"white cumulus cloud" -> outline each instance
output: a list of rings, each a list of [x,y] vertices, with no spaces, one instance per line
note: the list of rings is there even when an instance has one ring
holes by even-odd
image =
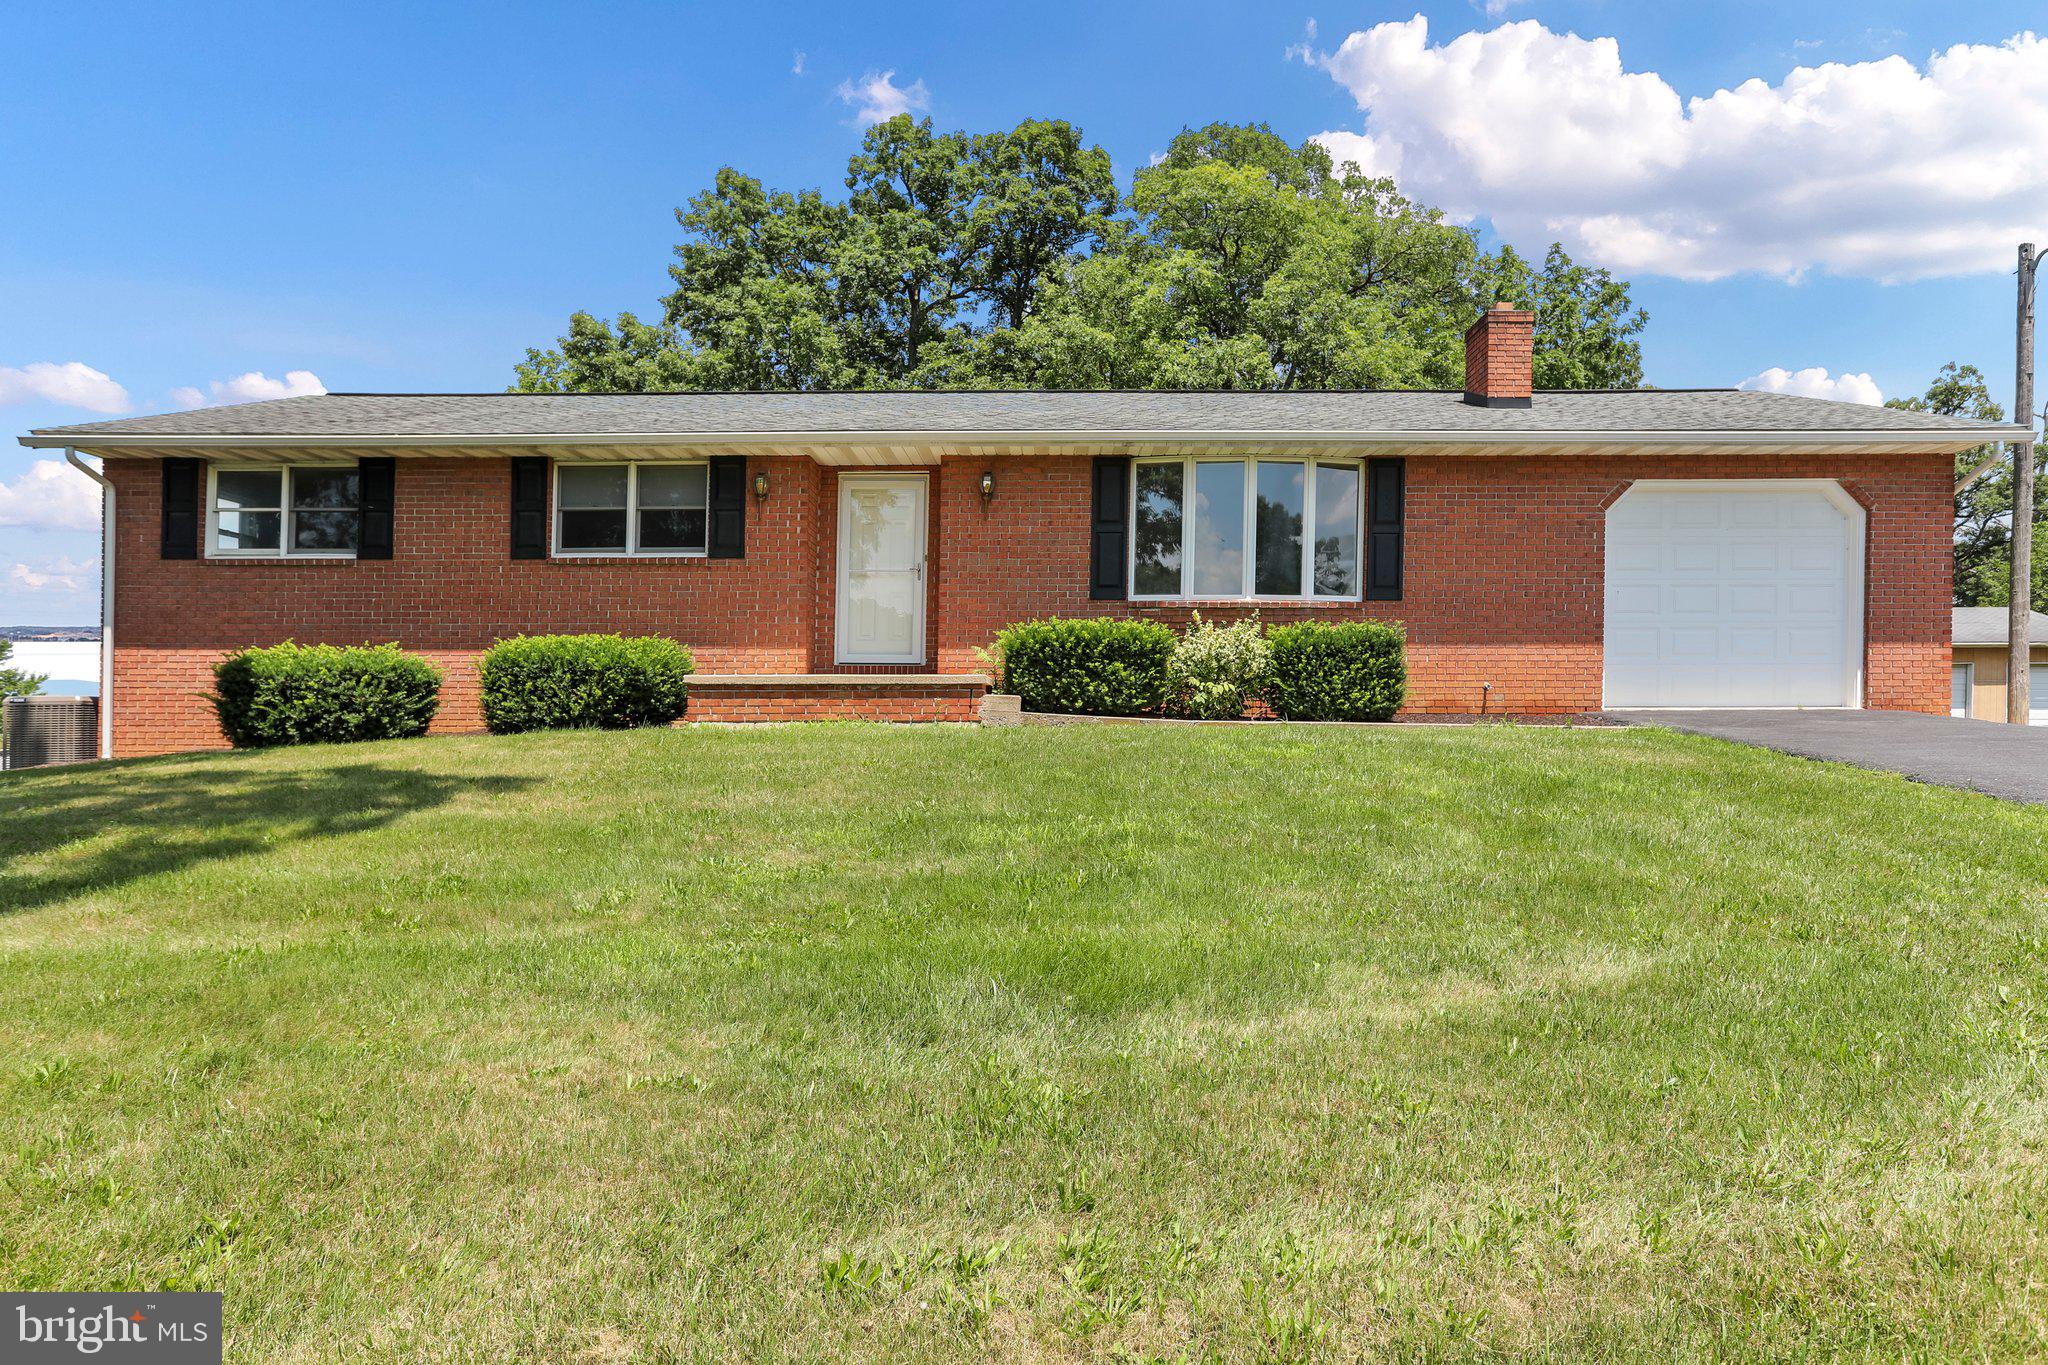
[[[878,72],[870,72],[858,82],[844,80],[838,88],[839,99],[854,107],[854,121],[857,126],[868,127],[903,113],[928,111],[929,94],[922,80],[914,80],[907,88],[895,85],[895,71]]]
[[[1792,371],[1779,367],[1768,368],[1739,382],[1738,389],[1786,394],[1880,406],[1885,398],[1869,373],[1845,373],[1831,377],[1827,368],[1815,366]]]
[[[61,558],[35,563],[16,562],[10,565],[7,580],[10,587],[28,593],[70,594],[84,592],[97,585],[98,562],[96,558],[80,561]]]
[[[260,371],[253,371],[225,380],[210,381],[207,393],[189,385],[170,390],[173,401],[186,408],[324,394],[328,391],[317,375],[308,370],[289,370],[281,379],[269,377]]]
[[[18,368],[0,366],[0,405],[41,401],[73,406],[104,413],[118,413],[130,408],[129,396],[123,387],[106,374],[80,362],[73,361],[64,363],[34,362]]]
[[[101,491],[97,485],[61,460],[38,459],[21,476],[11,482],[0,482],[0,527],[17,527],[40,530],[91,530],[99,528],[101,517]]]
[[[1775,84],[1756,77],[1703,97],[1683,98],[1660,74],[1627,70],[1617,41],[1556,32],[1531,19],[1432,44],[1425,17],[1354,31],[1316,62],[1350,93],[1364,114],[1363,129],[1321,134],[1334,156],[1399,181],[1403,190],[1462,219],[1485,217],[1508,239],[1535,249],[1555,238],[1594,262],[1625,271],[1705,280],[1748,271],[1795,279],[1812,270],[1891,281],[2011,268],[2016,242],[2039,235],[2048,218],[2048,41],[2026,32],[2001,43],[1955,45],[1917,65],[1903,57],[1796,67]]]

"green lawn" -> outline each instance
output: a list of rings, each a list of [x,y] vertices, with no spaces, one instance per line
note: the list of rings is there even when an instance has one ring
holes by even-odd
[[[2048,812],[1661,732],[1536,729],[887,728],[841,725],[417,741],[0,775],[0,1288],[222,1288],[231,1360],[622,1361],[725,1358],[1481,1359],[2041,1357],[2048,1342]]]

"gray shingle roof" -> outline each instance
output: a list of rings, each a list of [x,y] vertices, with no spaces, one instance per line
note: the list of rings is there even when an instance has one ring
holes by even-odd
[[[1871,433],[1984,431],[1986,439],[2001,439],[2014,429],[1921,413],[1778,394],[1728,390],[1544,391],[1527,410],[1468,405],[1457,392],[1390,391],[1272,392],[902,392],[596,394],[327,394],[35,430],[34,437],[295,437],[681,436],[730,433],[1044,432],[1048,433],[1157,432],[1439,433],[1507,437],[1566,432],[1756,432]]]
[[[2008,640],[2008,607],[1994,607],[1952,608],[1952,645],[2005,645]],[[2048,644],[2048,613],[2031,612],[2028,639],[2029,645]]]

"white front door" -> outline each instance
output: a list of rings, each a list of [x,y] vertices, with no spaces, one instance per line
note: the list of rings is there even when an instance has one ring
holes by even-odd
[[[924,628],[927,479],[922,475],[842,475],[839,484],[836,660],[841,663],[915,664],[924,662]]]
[[[2029,667],[2029,725],[2048,725],[2048,665],[2034,664]]]
[[[1973,664],[1954,664],[1952,671],[1951,716],[1959,718],[1970,718],[1973,686]]]
[[[1610,707],[1838,707],[1858,705],[1861,653],[1862,511],[1838,486],[1822,481],[1640,481],[1612,505],[1607,516],[1604,639],[1605,704]]]

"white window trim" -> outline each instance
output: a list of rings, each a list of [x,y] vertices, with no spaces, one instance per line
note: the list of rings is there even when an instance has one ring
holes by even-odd
[[[1229,602],[1307,604],[1354,604],[1363,602],[1367,566],[1366,505],[1370,492],[1365,459],[1357,458],[1327,458],[1312,456],[1255,455],[1238,457],[1180,456],[1133,458],[1127,488],[1125,587],[1129,600],[1139,602]],[[1232,594],[1198,594],[1190,591],[1191,558],[1186,546],[1197,463],[1234,463],[1244,467],[1244,566],[1239,592]],[[1303,545],[1301,591],[1291,594],[1256,593],[1256,543],[1257,465],[1262,462],[1303,465],[1304,471]],[[1182,518],[1181,591],[1171,594],[1140,594],[1135,587],[1135,560],[1137,548],[1138,474],[1141,465],[1182,465]],[[1317,467],[1347,467],[1357,473],[1359,494],[1354,530],[1358,592],[1342,595],[1313,593]]]
[[[295,469],[322,470],[357,468],[353,462],[308,460],[291,463],[208,463],[205,497],[204,556],[209,559],[252,560],[354,560],[359,556],[355,550],[299,550],[292,548],[295,512],[292,503],[292,479]],[[276,549],[222,549],[218,542],[218,522],[217,475],[223,472],[280,473],[280,543]]]
[[[554,461],[551,466],[550,491],[551,504],[549,553],[551,558],[574,559],[677,558],[707,558],[710,537],[708,460],[661,460],[611,461]],[[643,549],[638,546],[639,532],[638,478],[641,467],[694,467],[706,469],[705,517],[706,521],[706,546],[702,549]],[[570,468],[613,467],[623,465],[628,471],[626,514],[627,547],[623,550],[565,549],[560,545],[563,509],[559,485],[562,469]]]

